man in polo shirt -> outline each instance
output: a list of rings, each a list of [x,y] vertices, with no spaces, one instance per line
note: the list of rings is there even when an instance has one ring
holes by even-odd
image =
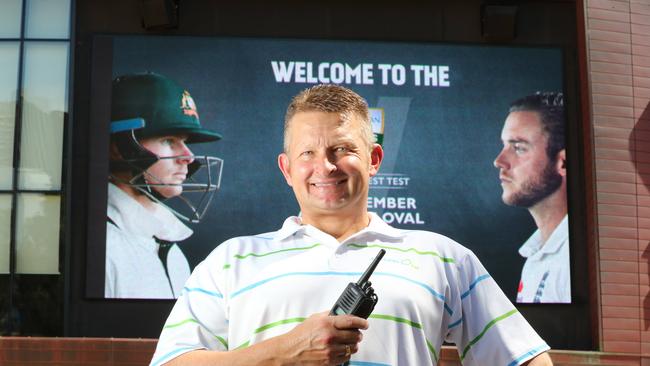
[[[194,271],[164,326],[151,364],[260,365],[337,365],[348,361],[352,365],[429,365],[438,363],[443,341],[457,344],[464,365],[552,365],[545,351],[549,348],[511,304],[473,254],[450,239],[431,232],[394,229],[367,211],[369,179],[377,173],[383,158],[382,148],[374,142],[366,101],[351,90],[335,85],[319,85],[303,91],[292,100],[285,117],[285,147],[277,162],[288,185],[293,189],[301,210],[301,217],[289,217],[278,231],[254,236],[234,238],[218,246]],[[371,277],[379,301],[368,320],[349,315],[330,316],[328,311],[349,282],[356,281],[381,248],[387,252]]]
[[[520,255],[526,258],[518,288],[517,303],[571,303],[568,220],[567,209],[566,174],[565,123],[563,103],[563,95],[559,93],[538,93],[520,99],[512,103],[501,134],[503,148],[494,161],[495,167],[499,169],[502,189],[502,199],[505,204],[528,209],[538,228],[519,250]]]
[[[172,299],[178,297],[190,273],[188,261],[176,243],[181,242],[194,233],[183,221],[195,223],[199,221],[218,185],[210,182],[219,182],[221,160],[214,157],[193,155],[187,144],[219,140],[220,135],[201,126],[195,103],[187,91],[163,75],[147,72],[119,76],[112,82],[110,160],[110,170],[107,206],[107,222],[104,296],[108,298]],[[207,203],[199,206],[189,196],[178,200],[185,205],[172,207],[168,202],[187,194],[190,189],[203,198],[197,201]],[[201,169],[213,178],[200,183],[196,178]]]

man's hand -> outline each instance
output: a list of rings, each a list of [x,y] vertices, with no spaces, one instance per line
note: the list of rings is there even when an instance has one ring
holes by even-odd
[[[339,365],[349,360],[351,355],[357,352],[362,336],[360,329],[368,329],[368,321],[352,315],[345,315],[329,316],[327,312],[312,315],[299,325],[283,336],[287,350],[288,364],[294,363],[301,365]]]

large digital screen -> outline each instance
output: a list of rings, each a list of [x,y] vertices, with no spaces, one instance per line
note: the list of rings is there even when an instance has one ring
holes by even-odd
[[[200,223],[186,225],[194,232],[176,245],[190,270],[225,239],[277,230],[287,216],[299,214],[299,206],[277,167],[277,155],[282,152],[284,115],[290,99],[301,90],[320,83],[335,83],[351,88],[368,101],[374,131],[386,154],[378,175],[371,180],[368,208],[394,227],[433,231],[446,235],[474,251],[512,302],[571,303],[571,288],[566,188],[566,152],[563,145],[550,152],[548,145],[551,140],[564,142],[565,136],[550,136],[564,129],[565,115],[561,107],[564,78],[561,48],[548,47],[511,47],[385,42],[233,38],[113,36],[102,40],[110,45],[110,79],[134,73],[153,72],[173,80],[190,95],[203,127],[220,133],[222,140],[188,145],[194,154],[222,158],[220,187]],[[132,271],[121,273],[105,259],[110,244],[102,231],[89,241],[87,296],[95,298],[169,298],[178,296],[150,290],[152,279]],[[141,281],[142,291],[120,292],[114,284]],[[555,107],[554,114],[539,113],[530,108],[541,99]],[[544,119],[558,117],[561,128],[547,128]],[[111,125],[110,116],[106,114],[92,123]],[[130,259],[143,267],[147,262]]]

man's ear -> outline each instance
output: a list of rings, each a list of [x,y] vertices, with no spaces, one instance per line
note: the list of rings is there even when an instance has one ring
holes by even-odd
[[[369,167],[370,176],[374,176],[378,173],[381,163],[383,160],[383,149],[380,145],[375,143],[372,147],[370,154],[370,169]]]
[[[557,171],[562,177],[566,177],[567,170],[566,167],[566,149],[562,149],[557,153],[556,160],[556,167]]]
[[[287,154],[285,153],[281,153],[278,157],[278,165],[286,181],[289,186],[292,186],[290,172],[290,167],[289,158]]]

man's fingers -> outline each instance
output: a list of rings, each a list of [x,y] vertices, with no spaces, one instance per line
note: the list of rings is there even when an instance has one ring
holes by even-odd
[[[350,360],[351,356],[356,353],[357,353],[359,349],[358,344],[342,344],[337,347],[337,356],[335,360],[335,364],[339,365]]]
[[[362,333],[358,330],[337,330],[332,339],[332,344],[355,344],[361,342],[363,337]]]
[[[357,343],[353,343],[355,344],[347,344],[348,348],[349,346],[350,355],[357,353],[359,349],[359,344]],[[346,351],[347,353],[347,348]]]
[[[350,315],[338,315],[333,317],[333,324],[335,328],[340,330],[353,329],[364,329],[364,330],[368,328],[368,320],[356,316]]]

